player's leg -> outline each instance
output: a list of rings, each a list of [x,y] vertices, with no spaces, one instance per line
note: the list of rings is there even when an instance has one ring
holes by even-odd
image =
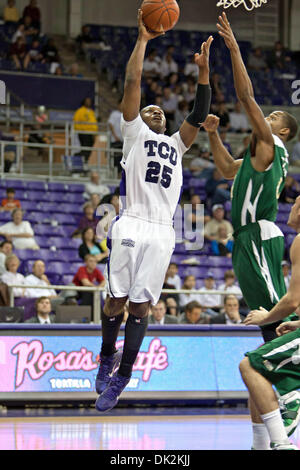
[[[267,429],[262,419],[260,414],[255,405],[250,394],[248,402],[248,407],[250,412],[252,427],[252,433],[253,439],[252,446],[252,450],[270,450],[270,437]]]
[[[107,297],[101,317],[102,325],[102,344],[100,354],[100,364],[96,378],[96,390],[98,394],[101,394],[109,384],[111,377],[113,373],[119,365],[122,357],[122,352],[117,350],[115,346],[119,332],[124,316],[124,307],[128,297],[120,298],[113,298]]]
[[[249,391],[251,398],[263,421],[268,431],[270,438],[272,448],[280,450],[293,450],[295,446],[291,445],[288,438],[281,416],[279,407],[277,397],[270,381],[268,380],[256,370],[252,367],[248,358],[244,358],[240,365],[240,370],[243,380]]]
[[[123,352],[119,369],[117,373],[113,374],[108,386],[96,401],[96,409],[101,412],[105,412],[110,410],[117,404],[119,397],[129,382],[131,377],[133,366],[138,354],[148,326],[148,314],[150,305],[150,301],[139,303],[129,302],[129,315],[126,322]]]
[[[233,267],[245,300],[251,310],[256,309],[262,306],[268,310],[272,309],[281,297],[285,294],[286,290],[281,268],[281,262],[284,250],[284,238],[279,236],[268,239],[262,239],[262,233],[259,224],[251,224],[247,229],[236,237],[234,245],[233,256]],[[263,337],[266,342],[277,338],[276,329],[280,322],[261,327]]]

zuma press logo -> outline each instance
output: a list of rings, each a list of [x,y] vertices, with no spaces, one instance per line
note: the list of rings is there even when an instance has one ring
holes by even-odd
[[[5,105],[6,103],[6,87],[5,83],[1,80],[0,81],[0,104],[1,104]]]

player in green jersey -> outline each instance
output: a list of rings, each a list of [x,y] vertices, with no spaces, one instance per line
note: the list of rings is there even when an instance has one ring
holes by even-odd
[[[269,434],[268,439],[275,443],[277,449],[291,449],[287,436],[293,433],[300,419],[300,395],[297,391],[300,387],[300,320],[289,322],[281,323],[276,330],[279,337],[267,343],[254,351],[248,352],[240,365],[240,370],[244,381],[249,391],[252,400],[251,417],[257,428],[263,430],[265,424]],[[262,308],[249,313],[245,321],[245,325],[262,325],[281,320],[293,312],[300,306],[300,197],[298,197],[291,210],[288,223],[292,227],[299,233],[296,237],[291,247],[290,254],[292,265],[292,273],[288,291],[270,312]],[[274,385],[285,404],[285,408],[282,413],[284,428],[283,428],[276,395],[271,385]],[[265,449],[268,442],[264,443],[263,435],[253,443],[253,449]]]
[[[234,229],[233,267],[245,300],[252,311],[262,306],[268,310],[272,308],[286,292],[284,280],[281,268],[281,263],[284,252],[284,237],[282,232],[275,224],[278,208],[278,199],[283,188],[288,169],[288,153],[284,144],[296,135],[298,128],[297,121],[288,112],[276,111],[266,118],[255,100],[252,84],[241,56],[240,50],[225,13],[219,19],[218,29],[230,51],[232,63],[235,87],[238,99],[242,104],[252,126],[253,132],[251,143],[242,160],[234,160],[223,145],[218,133],[219,118],[210,114],[203,125],[209,135],[210,143],[216,166],[223,176],[228,179],[234,179],[232,190],[232,221]],[[262,327],[262,333],[265,341],[270,341],[276,337],[276,324]]]

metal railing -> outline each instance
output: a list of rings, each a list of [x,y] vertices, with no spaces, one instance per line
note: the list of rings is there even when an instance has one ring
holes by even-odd
[[[93,322],[96,324],[100,324],[101,320],[101,313],[102,309],[101,304],[101,292],[106,292],[106,287],[87,287],[72,285],[52,285],[44,286],[21,284],[13,284],[8,286],[10,297],[10,306],[14,308],[14,302],[15,296],[13,290],[14,288],[31,289],[35,289],[48,290],[52,289],[58,291],[68,291],[89,292],[93,292]],[[189,290],[185,289],[162,289],[161,294],[191,294],[206,295],[206,294],[223,296],[221,295],[228,295],[231,293],[227,291],[213,290],[203,290],[193,289]]]

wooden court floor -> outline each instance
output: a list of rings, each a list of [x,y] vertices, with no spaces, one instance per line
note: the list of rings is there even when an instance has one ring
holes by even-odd
[[[238,414],[235,410],[230,415],[230,411],[225,414],[206,414],[201,410],[201,414],[185,413],[185,409],[180,409],[180,414],[167,414],[162,410],[161,415],[157,409],[151,416],[151,409],[145,414],[136,415],[130,410],[118,416],[108,415],[101,416],[86,415],[83,410],[73,416],[58,416],[55,410],[48,412],[45,417],[43,412],[37,412],[32,416],[8,416],[0,413],[0,450],[251,450],[251,426],[248,414]],[[292,440],[300,446],[300,434],[297,429]]]

